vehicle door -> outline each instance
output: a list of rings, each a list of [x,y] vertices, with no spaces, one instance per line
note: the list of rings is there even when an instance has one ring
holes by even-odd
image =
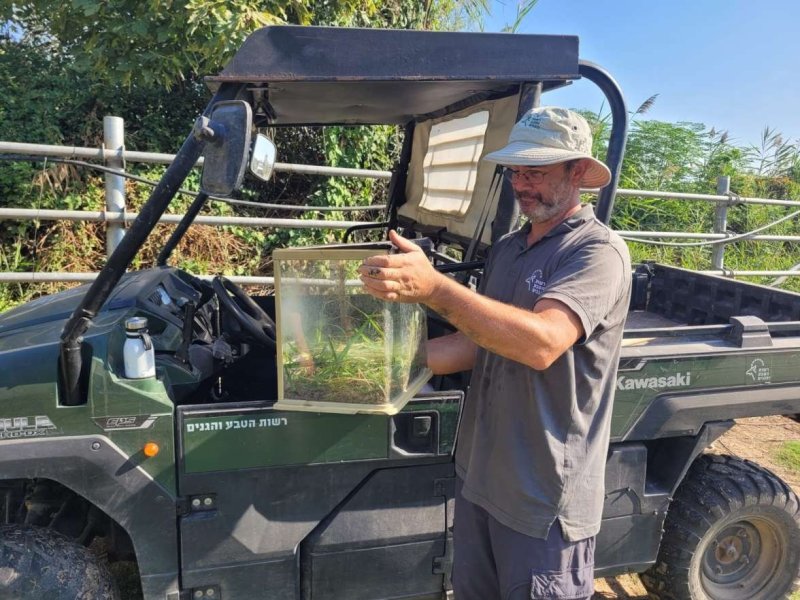
[[[449,584],[454,468],[452,455],[463,396],[462,392],[421,395],[411,401],[399,415],[348,415],[274,410],[264,401],[177,407],[179,464],[178,471],[182,590],[225,598],[274,598],[371,600],[381,598],[440,598]]]

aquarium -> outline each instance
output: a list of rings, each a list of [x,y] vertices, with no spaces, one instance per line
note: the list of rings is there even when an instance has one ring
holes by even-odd
[[[277,346],[279,385],[279,399],[276,408],[326,412],[395,414],[425,383],[431,374],[426,365],[425,342],[427,336],[425,309],[417,304],[391,303],[374,298],[365,292],[357,271],[364,258],[391,251],[390,244],[359,244],[275,250],[274,254],[277,319]]]

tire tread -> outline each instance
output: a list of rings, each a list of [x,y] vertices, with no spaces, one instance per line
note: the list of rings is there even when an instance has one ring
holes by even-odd
[[[46,598],[56,600],[118,600],[119,596],[113,579],[105,564],[87,548],[52,530],[38,527],[14,525],[0,525],[0,598]]]
[[[662,541],[656,563],[640,576],[650,598],[664,600],[707,600],[693,597],[691,593],[691,564],[703,537],[718,520],[739,509],[755,506],[773,506],[786,512],[794,521],[800,532],[800,501],[791,488],[771,471],[750,461],[731,456],[704,454],[695,460],[677,491],[667,514]]]

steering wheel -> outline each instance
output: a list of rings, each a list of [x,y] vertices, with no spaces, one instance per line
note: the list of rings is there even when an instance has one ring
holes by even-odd
[[[276,326],[274,321],[237,285],[225,277],[218,275],[212,279],[212,287],[222,306],[233,318],[238,324],[247,338],[267,348],[275,350],[276,346]]]

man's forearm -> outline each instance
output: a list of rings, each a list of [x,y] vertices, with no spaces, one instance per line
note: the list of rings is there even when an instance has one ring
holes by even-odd
[[[460,332],[428,340],[427,345],[428,367],[437,375],[449,374],[469,370],[474,366],[477,349],[477,344]]]
[[[562,306],[556,301],[543,300],[542,307],[552,305],[555,310],[541,310],[538,304],[535,312],[500,302],[474,292],[441,274],[436,291],[425,303],[441,315],[478,346],[536,369],[545,369],[582,334],[579,321],[572,315],[570,323],[564,320]],[[568,334],[565,341],[565,329],[578,327],[576,335]]]

